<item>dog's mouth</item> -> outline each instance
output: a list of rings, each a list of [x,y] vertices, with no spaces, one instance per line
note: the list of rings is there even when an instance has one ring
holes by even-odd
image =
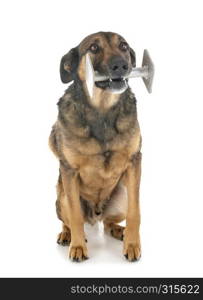
[[[109,79],[101,81],[96,81],[95,84],[99,88],[107,90],[112,93],[118,93],[118,94],[122,93],[127,89],[128,85],[128,80],[124,78],[118,78],[112,79],[114,78],[109,78]]]

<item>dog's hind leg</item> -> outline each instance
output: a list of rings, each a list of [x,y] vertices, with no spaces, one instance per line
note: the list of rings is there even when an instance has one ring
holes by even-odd
[[[119,184],[116,188],[112,195],[104,214],[104,220],[103,218],[105,232],[109,234],[113,237],[120,240],[123,240],[125,227],[119,225],[117,224],[121,222],[126,219],[127,205],[127,197],[126,188],[121,184]]]
[[[113,237],[119,240],[123,240],[125,227],[122,226],[115,223],[119,223],[125,219],[126,218],[121,215],[119,216],[114,216],[110,217],[110,215],[106,220],[105,218],[104,224],[104,228],[105,232],[109,234]]]

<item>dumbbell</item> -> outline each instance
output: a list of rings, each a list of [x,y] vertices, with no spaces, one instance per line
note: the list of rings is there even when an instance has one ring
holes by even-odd
[[[152,60],[147,49],[145,49],[143,53],[142,67],[136,67],[132,68],[132,70],[128,75],[123,78],[125,79],[141,77],[149,93],[153,92],[152,91],[152,87],[154,75],[154,65]],[[86,54],[86,82],[87,88],[90,96],[91,98],[93,96],[94,82],[107,80],[110,78],[107,76],[101,75],[96,71],[94,70],[89,54]]]

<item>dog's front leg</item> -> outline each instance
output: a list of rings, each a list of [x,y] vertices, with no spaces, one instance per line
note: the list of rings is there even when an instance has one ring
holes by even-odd
[[[70,259],[77,261],[81,261],[87,259],[87,249],[85,240],[84,227],[84,220],[81,208],[80,201],[79,187],[78,178],[78,173],[76,170],[69,168],[60,165],[60,169],[62,178],[63,185],[66,196],[64,202],[62,206],[65,215],[67,219],[65,220],[68,224],[71,231],[71,242],[70,246],[69,255]]]
[[[139,191],[141,172],[141,154],[140,152],[133,156],[131,165],[127,168],[125,181],[127,189],[128,197],[128,208],[126,220],[126,227],[124,235],[124,254],[129,261],[134,261],[139,259],[141,254],[141,248],[139,231],[140,223],[140,214],[139,195]]]

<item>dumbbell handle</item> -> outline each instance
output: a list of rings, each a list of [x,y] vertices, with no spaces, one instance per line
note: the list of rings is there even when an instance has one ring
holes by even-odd
[[[123,77],[125,78],[129,78],[142,77],[147,79],[149,74],[148,66],[145,66],[137,68],[132,68],[132,71],[126,76]],[[95,74],[94,79],[95,82],[100,81],[108,80],[109,78],[108,76],[102,75],[100,75],[96,70]]]

